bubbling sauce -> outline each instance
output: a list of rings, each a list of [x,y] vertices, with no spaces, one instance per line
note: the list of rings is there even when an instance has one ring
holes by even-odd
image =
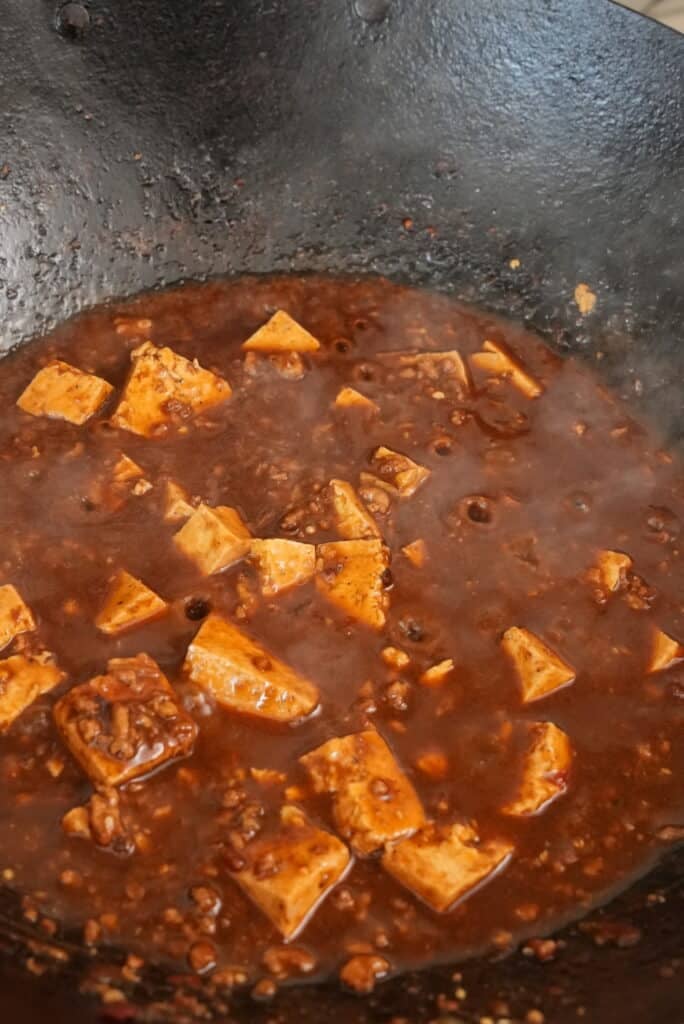
[[[339,974],[344,984],[363,993],[389,973],[513,945],[583,914],[649,868],[682,823],[684,620],[680,528],[684,512],[684,478],[678,465],[583,366],[559,358],[525,330],[442,297],[380,281],[280,277],[191,286],[92,311],[4,358],[0,367],[0,725],[0,807],[3,883],[20,893],[28,920],[50,919],[52,939],[122,946],[146,961],[209,976],[217,987]]]

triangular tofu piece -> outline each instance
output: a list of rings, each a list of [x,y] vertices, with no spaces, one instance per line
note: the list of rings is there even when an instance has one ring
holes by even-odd
[[[334,402],[335,408],[346,409],[358,409],[370,413],[374,413],[379,411],[378,405],[372,400],[350,386],[346,386],[341,388],[336,397]]]
[[[300,809],[292,805],[285,805],[280,811],[280,829],[274,836],[258,838],[246,847],[244,855],[246,862],[241,870],[231,872],[231,877],[268,918],[286,940],[292,939],[303,927],[335,884],[342,879],[351,861],[348,849],[337,837],[313,824]],[[270,871],[265,871],[260,867],[266,863],[270,865]]]
[[[184,422],[203,411],[227,400],[231,394],[231,388],[226,380],[166,347],[159,348],[147,341],[131,353],[132,368],[119,404],[111,419],[115,426],[145,437],[164,433],[171,424]]]
[[[329,484],[328,491],[331,501],[335,518],[335,526],[340,535],[346,539],[361,539],[376,538],[380,536],[380,531],[374,519],[357,495],[351,484],[343,480],[337,479],[332,479]]]
[[[170,480],[165,483],[164,506],[164,521],[173,523],[185,521],[194,514],[195,508],[190,502],[190,497],[186,490],[180,485],[174,481]]]
[[[423,568],[427,560],[427,547],[424,540],[419,538],[401,548],[402,553],[415,568]]]
[[[25,603],[14,586],[9,584],[0,587],[0,650],[4,649],[15,637],[23,633],[35,630],[36,624],[31,611]]]
[[[543,388],[533,375],[526,370],[521,362],[503,345],[490,340],[484,340],[482,351],[476,353],[471,356],[471,361],[473,365],[489,374],[509,379],[512,384],[527,397],[531,399],[538,397],[542,394]]]
[[[539,813],[567,790],[569,772],[572,759],[572,751],[569,738],[559,727],[549,722],[537,722],[530,725],[531,741],[525,757],[522,780],[515,798],[501,810],[506,814],[516,816],[529,816]]]
[[[123,453],[114,466],[112,476],[112,482],[119,485],[131,482],[144,477],[144,472],[142,468],[129,457]]]
[[[205,690],[221,705],[232,710],[279,722],[293,722],[308,716],[318,706],[319,696],[317,687],[275,656],[255,640],[228,621],[216,615],[210,615],[205,621],[189,647],[183,668],[192,681]]]
[[[51,654],[45,653],[30,658],[19,654],[0,661],[0,730],[4,730],[41,695],[51,690],[65,678],[65,674],[54,664]]]
[[[550,693],[573,682],[575,678],[575,671],[533,633],[523,628],[511,627],[502,637],[502,646],[513,661],[521,683],[524,703],[529,703],[544,697]]]
[[[112,482],[116,490],[128,490],[136,496],[140,496],[148,492],[153,486],[151,482],[145,478],[143,469],[124,453],[114,465]]]
[[[316,550],[314,545],[286,539],[258,539],[251,542],[250,554],[257,564],[261,591],[265,597],[272,597],[291,588],[305,583],[314,577],[316,563]]]
[[[652,649],[647,671],[650,674],[666,670],[672,667],[684,659],[684,645],[661,630],[657,628],[654,633]]]
[[[251,535],[235,508],[221,506],[214,508],[201,504],[184,525],[174,536],[175,545],[189,558],[196,563],[202,572],[207,575],[219,572],[243,558],[248,553],[252,540]]]
[[[317,351],[320,347],[319,341],[284,311],[279,310],[242,345],[243,350],[273,353],[284,352],[304,353]]]
[[[402,770],[384,739],[375,730],[366,731],[332,739],[300,758],[300,762],[307,772],[317,793],[326,793],[332,795],[335,821],[339,831],[360,855],[369,855],[390,841],[410,834],[425,824],[423,807],[410,781]]]
[[[39,371],[18,399],[16,404],[21,410],[34,416],[43,416],[66,421],[76,425],[82,425],[97,412],[113,389],[112,385],[97,376],[82,371],[60,360],[56,360]]]
[[[599,583],[605,591],[614,592],[620,589],[625,585],[628,571],[632,568],[633,563],[630,556],[621,552],[609,550],[600,551],[597,561],[597,567]]]
[[[513,852],[512,844],[497,840],[480,843],[476,832],[470,826],[459,824],[444,828],[431,824],[412,836],[389,845],[382,858],[382,865],[395,879],[439,913],[444,913],[459,901],[468,897],[498,874],[508,863]]]
[[[95,621],[97,628],[110,636],[159,617],[168,607],[166,602],[143,583],[124,570],[120,570],[112,579],[105,602]]]
[[[385,623],[389,599],[386,587],[386,576],[389,565],[389,551],[379,539],[328,542],[317,547],[317,571],[316,582],[319,592],[348,616],[375,629],[381,629]]]
[[[392,450],[384,446],[379,446],[373,453],[371,461],[375,472],[385,486],[391,487],[402,497],[411,497],[430,475],[430,470],[418,464],[405,455]]]

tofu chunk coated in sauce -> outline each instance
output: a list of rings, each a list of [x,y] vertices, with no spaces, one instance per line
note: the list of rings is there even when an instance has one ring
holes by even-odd
[[[351,860],[349,850],[337,837],[313,824],[300,809],[292,805],[285,805],[280,811],[280,828],[274,836],[259,838],[248,845],[245,851],[246,864],[240,871],[231,871],[231,877],[270,920],[286,940],[291,939],[300,931],[333,887],[343,878]]]
[[[489,340],[485,340],[481,351],[474,354],[471,358],[472,364],[477,368],[491,375],[508,379],[514,387],[527,397],[531,399],[539,397],[543,391],[542,386],[505,345]]]
[[[54,716],[59,732],[74,758],[95,785],[116,786],[147,773],[163,764],[191,753],[197,733],[197,726],[182,707],[172,687],[153,659],[144,653],[134,657],[110,659],[107,672],[69,690],[55,705]]]
[[[183,423],[200,413],[227,400],[231,394],[230,384],[221,377],[165,347],[159,348],[147,341],[131,353],[132,368],[119,404],[110,420],[115,426],[144,437],[152,437],[167,430],[170,425]]]
[[[313,578],[316,565],[316,550],[314,545],[286,539],[258,539],[251,542],[250,554],[258,569],[261,593],[266,597],[274,597],[283,592],[307,582]]]
[[[540,722],[530,725],[530,743],[524,759],[522,776],[517,793],[512,801],[503,808],[504,813],[515,816],[527,816],[536,814],[542,811],[553,801],[566,791],[572,758],[572,752],[569,738],[559,727],[550,722]]]
[[[430,823],[412,836],[389,845],[382,856],[382,865],[397,881],[418,896],[434,910],[441,913],[446,912],[461,900],[471,895],[503,869],[509,861],[513,851],[512,845],[502,840],[496,840],[480,843],[474,828],[459,823],[444,828]]]
[[[374,629],[381,629],[385,623],[389,600],[387,585],[389,566],[389,551],[379,539],[331,542],[319,545],[317,549],[317,571],[316,582],[319,592],[346,615]]]
[[[167,609],[167,603],[141,581],[124,570],[120,570],[111,580],[106,599],[103,606],[96,619],[96,627],[106,634],[116,634],[161,616]]]
[[[278,722],[294,722],[309,715],[318,706],[319,694],[315,685],[279,659],[254,639],[227,620],[212,614],[203,624],[188,649],[184,669],[188,677],[198,686],[209,693],[217,703],[228,709]]]
[[[616,592],[624,586],[627,575],[633,564],[631,557],[624,553],[617,551],[605,550],[600,552],[597,561],[597,572],[600,585],[608,592]]]
[[[332,479],[328,486],[328,492],[332,504],[337,532],[347,540],[376,538],[380,536],[380,531],[375,520],[356,493],[352,485],[346,481],[338,479]]]
[[[40,370],[17,400],[17,404],[21,410],[34,416],[43,416],[53,419],[63,420],[76,425],[82,425],[98,411],[114,388],[106,381],[92,374],[87,373],[58,359]]]
[[[332,739],[299,759],[308,774],[316,792],[330,794],[333,799],[333,813],[337,829],[359,855],[370,855],[392,840],[411,834],[425,823],[423,807],[410,781],[402,770],[384,739],[374,730],[366,731]]]
[[[212,508],[202,503],[182,527],[174,536],[174,541],[179,550],[195,563],[204,575],[210,575],[222,571],[246,556],[249,551],[252,540],[251,534],[235,508],[224,506]]]
[[[164,492],[164,522],[177,523],[183,522],[190,518],[195,512],[195,508],[190,502],[190,497],[185,489],[179,484],[171,480],[166,482]]]
[[[395,451],[385,446],[380,446],[372,453],[371,464],[380,481],[403,498],[410,498],[423,485],[430,475],[430,470],[418,464],[405,455]]]
[[[534,634],[524,628],[512,627],[505,632],[502,641],[502,647],[512,660],[521,684],[523,702],[528,703],[538,700],[573,682],[575,678],[575,671]]]
[[[653,637],[651,654],[647,670],[650,674],[666,670],[681,662],[684,658],[684,645],[663,631],[657,628],[654,632]]]
[[[0,661],[0,731],[7,729],[37,698],[53,689],[65,678],[65,674],[58,668],[50,654],[44,652],[33,657],[17,654]]]
[[[139,480],[144,477],[144,471],[136,462],[126,455],[122,454],[114,466],[112,476],[112,483],[115,485],[121,485],[133,482]]]
[[[275,353],[309,353],[317,351],[320,347],[320,342],[286,312],[279,309],[269,320],[242,344],[243,350],[250,352]]]
[[[10,584],[6,584],[0,587],[0,651],[8,646],[18,635],[35,630],[36,624],[32,613],[14,586]]]
[[[369,414],[376,413],[380,410],[376,402],[361,393],[356,389],[349,386],[342,387],[336,397],[334,403],[335,407],[339,409],[355,409]]]

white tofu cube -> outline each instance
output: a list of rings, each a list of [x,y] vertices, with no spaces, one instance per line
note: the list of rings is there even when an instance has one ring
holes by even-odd
[[[51,690],[66,677],[54,663],[51,655],[45,652],[34,657],[29,657],[19,654],[0,661],[0,730],[5,730],[41,695]]]
[[[36,626],[31,610],[27,606],[13,585],[7,584],[0,587],[0,650],[4,649],[18,635],[35,630]]]
[[[350,864],[351,858],[346,846],[335,836],[311,823],[301,810],[291,805],[285,805],[280,812],[281,826],[275,836],[257,839],[246,847],[247,864],[239,871],[232,871],[231,876],[244,892],[268,918],[286,940],[292,939],[302,929],[331,890],[344,876]]]
[[[116,634],[161,616],[167,610],[167,603],[143,583],[124,570],[119,570],[111,581],[105,602],[95,621],[97,628],[107,634]]]
[[[201,412],[227,400],[231,394],[231,388],[226,380],[199,366],[196,360],[192,362],[165,347],[158,348],[148,341],[131,353],[132,368],[119,404],[111,419],[115,426],[141,436],[149,437],[166,432],[171,424],[186,421]]]
[[[250,552],[258,568],[261,593],[266,597],[273,597],[296,586],[302,585],[313,578],[316,565],[316,550],[314,545],[286,539],[259,539],[252,541]]]
[[[385,624],[389,598],[386,587],[387,572],[389,567],[389,551],[379,539],[328,542],[317,547],[317,568],[316,585],[320,593],[349,617],[374,629],[381,629]]]
[[[525,756],[522,777],[517,793],[513,800],[502,809],[504,813],[514,816],[528,816],[538,814],[567,790],[569,772],[572,759],[572,751],[568,736],[558,727],[550,722],[539,722],[530,724],[530,744]]]
[[[425,824],[425,817],[421,803],[411,783],[398,764],[388,745],[376,731],[368,730],[363,732],[332,739],[299,759],[307,772],[317,793],[326,793],[332,796],[335,823],[340,833],[360,855],[369,855],[390,841],[410,834]]]
[[[390,845],[383,854],[382,865],[395,879],[439,913],[445,913],[458,902],[468,897],[502,870],[510,860],[513,850],[509,843],[495,840],[480,844],[476,832],[469,826],[456,824],[449,827],[430,825],[410,837]]]
[[[174,536],[175,545],[200,568],[203,574],[210,575],[221,571],[245,557],[249,551],[252,540],[251,534],[235,509],[228,507],[212,508],[202,503],[184,525]]]
[[[279,310],[242,345],[243,350],[270,353],[308,353],[316,351],[321,347],[319,341],[299,324],[286,312]]]
[[[66,421],[76,425],[82,425],[97,412],[114,388],[108,382],[94,375],[82,371],[60,360],[56,360],[39,371],[18,399],[17,404],[20,409],[34,416],[43,416]]]
[[[306,717],[318,706],[319,696],[316,686],[231,623],[217,615],[211,615],[203,623],[187,652],[184,669],[191,680],[207,692],[221,705],[231,710],[281,722],[292,722]]]
[[[560,688],[572,684],[575,679],[575,670],[545,645],[541,639],[527,629],[512,627],[506,631],[502,639],[502,647],[512,660],[521,684],[524,703],[529,703],[540,699]]]

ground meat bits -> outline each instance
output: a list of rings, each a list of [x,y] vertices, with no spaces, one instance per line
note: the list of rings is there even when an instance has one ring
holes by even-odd
[[[526,331],[441,297],[369,279],[339,281],[311,277],[212,282],[103,308],[62,326],[43,343],[19,347],[0,362],[0,808],[3,882],[24,898],[25,923],[55,944],[63,937],[121,950],[121,965],[92,975],[111,1012],[126,1017],[128,986],[163,964],[174,977],[174,1017],[200,1019],[238,988],[266,1002],[292,982],[338,976],[350,991],[367,994],[390,973],[460,958],[468,950],[525,945],[532,958],[559,957],[554,926],[602,900],[680,838],[684,748],[676,731],[684,693],[681,540],[684,505],[681,467],[583,367],[559,359]],[[473,1016],[454,988],[426,1013]],[[595,942],[630,943],[635,932],[603,928],[587,932]],[[500,1005],[491,1017],[509,1018],[517,1008]]]

